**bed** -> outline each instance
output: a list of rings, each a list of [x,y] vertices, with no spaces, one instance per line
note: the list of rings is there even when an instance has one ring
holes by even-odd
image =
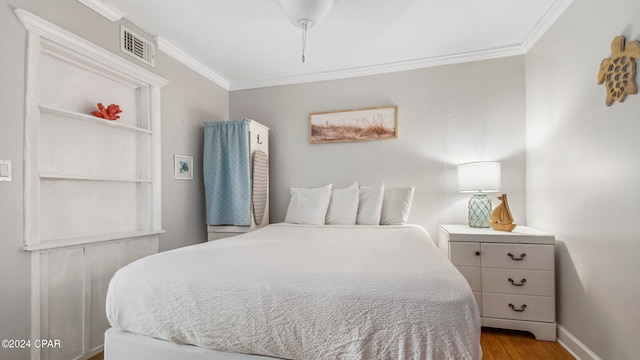
[[[437,249],[426,230],[416,225],[382,226],[365,226],[300,225],[280,223],[239,236],[173,250],[143,258],[119,270],[110,281],[105,310],[111,327],[105,335],[105,360],[149,359],[267,359],[274,358],[308,360],[319,359],[481,359],[479,312],[470,288],[462,276]]]

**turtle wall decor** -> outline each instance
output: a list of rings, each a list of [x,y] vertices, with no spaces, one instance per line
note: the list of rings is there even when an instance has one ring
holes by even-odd
[[[623,102],[627,94],[637,94],[637,88],[635,83],[636,67],[635,61],[640,59],[640,42],[636,41],[631,41],[625,47],[625,38],[622,36],[616,36],[611,43],[611,50],[612,56],[602,60],[598,74],[598,84],[605,83],[605,87],[607,92],[606,105],[610,106],[614,101]]]

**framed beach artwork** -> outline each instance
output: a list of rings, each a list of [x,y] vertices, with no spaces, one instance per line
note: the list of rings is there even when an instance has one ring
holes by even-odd
[[[178,155],[174,155],[174,165],[175,179],[185,180],[189,180],[193,179],[193,157],[191,156]]]
[[[337,142],[345,142],[389,139],[398,138],[398,110],[397,106],[379,107],[328,112],[311,113],[309,116],[310,130],[310,144]]]

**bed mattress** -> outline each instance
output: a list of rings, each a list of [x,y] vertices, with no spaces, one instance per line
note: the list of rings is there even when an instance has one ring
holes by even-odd
[[[286,359],[481,359],[479,311],[467,282],[438,250],[425,230],[418,226],[320,226],[273,224],[251,233],[156,254],[136,261],[119,270],[110,281],[106,304],[107,318],[113,327],[145,336],[224,352],[262,355]]]

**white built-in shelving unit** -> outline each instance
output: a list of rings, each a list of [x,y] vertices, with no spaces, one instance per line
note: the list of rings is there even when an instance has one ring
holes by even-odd
[[[80,37],[22,9],[16,9],[16,14],[27,30],[25,113],[24,204],[24,249],[31,252],[32,339],[59,339],[64,346],[60,348],[31,348],[31,359],[87,359],[102,350],[104,331],[109,327],[104,310],[106,290],[110,279],[117,269],[139,258],[158,252],[159,234],[163,232],[161,223],[160,118],[160,89],[167,81],[153,73]],[[110,121],[90,115],[100,102],[107,106],[113,102],[122,108],[121,119]],[[114,39],[120,34],[115,29]]]

